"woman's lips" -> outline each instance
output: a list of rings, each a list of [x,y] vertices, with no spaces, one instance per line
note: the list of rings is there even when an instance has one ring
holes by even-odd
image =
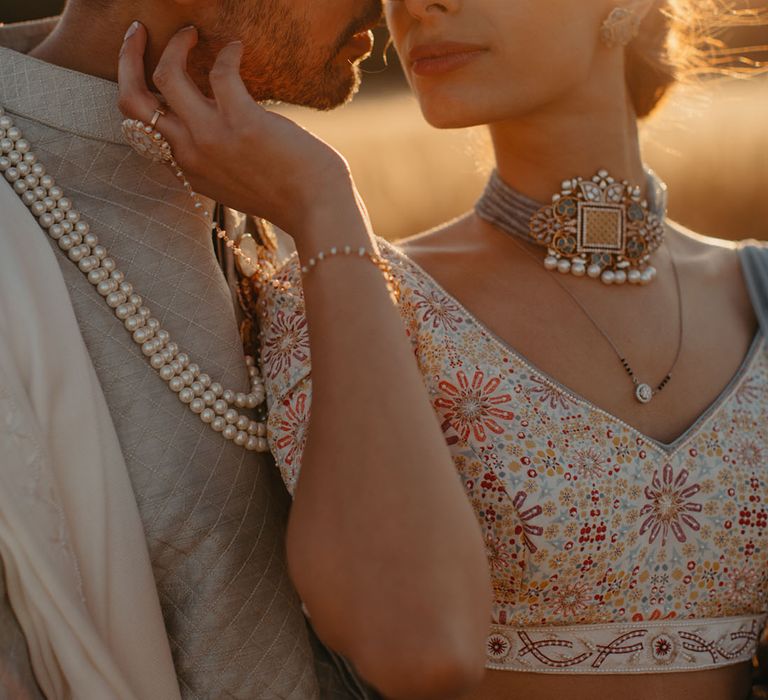
[[[421,45],[411,50],[409,58],[412,73],[423,76],[437,75],[453,71],[464,66],[480,56],[488,49],[478,45],[453,42],[442,42],[438,43]]]

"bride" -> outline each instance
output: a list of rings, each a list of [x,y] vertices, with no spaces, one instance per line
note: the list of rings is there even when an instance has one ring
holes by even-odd
[[[343,157],[292,122],[260,108],[239,79],[240,43],[225,48],[210,77],[213,97],[204,97],[184,72],[197,33],[179,32],[164,54],[154,80],[171,110],[157,124],[194,188],[239,210],[266,218],[293,236],[298,252],[261,284],[261,357],[268,390],[270,446],[294,501],[287,542],[293,579],[318,634],[388,698],[466,697],[478,700],[695,697],[699,700],[742,700],[750,695],[751,658],[768,613],[768,514],[768,349],[758,324],[768,318],[768,251],[761,245],[727,243],[693,233],[666,218],[666,187],[644,165],[638,143],[638,120],[651,112],[676,77],[707,58],[706,32],[734,18],[715,0],[550,0],[543,2],[496,0],[387,0],[386,14],[393,41],[427,122],[441,129],[488,125],[497,168],[473,212],[394,246],[375,237]],[[121,60],[121,104],[129,117],[147,120],[159,104],[144,82],[144,31],[128,38]]]

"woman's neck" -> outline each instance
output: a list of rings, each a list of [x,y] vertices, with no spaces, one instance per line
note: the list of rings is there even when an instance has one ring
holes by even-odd
[[[549,202],[553,194],[559,191],[562,181],[577,176],[591,178],[599,169],[605,169],[617,179],[644,186],[645,178],[640,150],[637,121],[620,72],[616,71],[619,80],[604,79],[587,81],[581,88],[534,113],[492,124],[490,128],[498,171],[503,180],[526,195],[540,202]]]

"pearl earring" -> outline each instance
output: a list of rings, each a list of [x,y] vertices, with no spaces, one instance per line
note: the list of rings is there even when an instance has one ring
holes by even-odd
[[[626,7],[617,7],[612,10],[607,19],[603,22],[600,33],[601,40],[609,48],[613,48],[619,46],[626,46],[638,35],[641,23],[641,16],[633,9]]]

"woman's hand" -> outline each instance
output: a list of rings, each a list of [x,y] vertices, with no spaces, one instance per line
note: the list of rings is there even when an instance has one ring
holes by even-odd
[[[267,219],[292,235],[300,235],[319,209],[354,201],[354,190],[346,162],[334,149],[288,119],[265,110],[252,99],[240,77],[241,42],[230,44],[221,51],[210,73],[213,98],[205,97],[187,73],[188,55],[197,42],[198,32],[193,26],[180,31],[170,40],[153,75],[153,81],[170,109],[159,120],[157,128],[170,143],[175,158],[195,190],[235,209]],[[119,60],[120,109],[128,117],[148,122],[161,103],[146,85],[144,56],[147,40],[146,28],[137,23],[127,33]]]

